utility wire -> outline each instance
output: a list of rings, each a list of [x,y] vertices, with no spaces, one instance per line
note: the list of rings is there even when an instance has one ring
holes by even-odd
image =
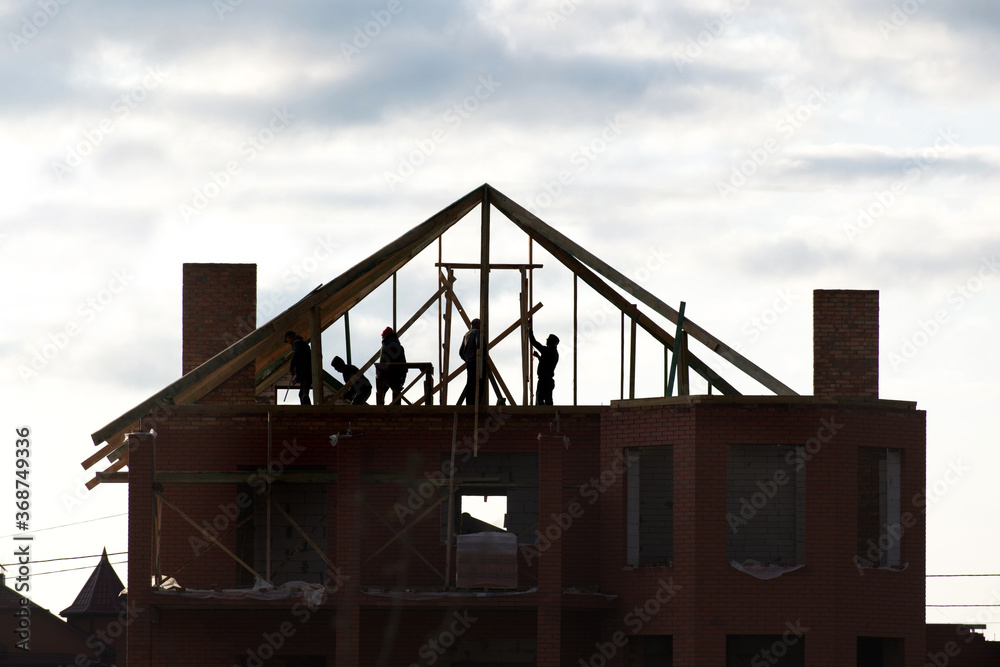
[[[53,562],[67,560],[71,560],[89,558],[99,558],[102,554],[96,554],[94,555],[80,556],[66,557],[42,560],[32,560],[31,564],[38,563]],[[107,554],[109,557],[119,555],[128,554],[127,550],[122,552],[116,552]],[[5,564],[0,564],[0,567],[14,567],[20,564],[18,563],[9,563]]]
[[[45,575],[50,574],[80,570],[93,569],[92,566],[82,566],[84,567],[71,568],[60,570],[37,573],[32,572],[30,576],[32,579],[36,577]],[[127,564],[127,560],[118,562],[110,564],[114,565]]]
[[[31,534],[77,525],[128,515],[127,511],[119,514],[102,517],[51,527],[27,531],[1,536],[0,539],[11,537],[20,536],[26,534]]]

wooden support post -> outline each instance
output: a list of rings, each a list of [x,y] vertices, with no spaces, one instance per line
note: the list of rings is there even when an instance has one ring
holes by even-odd
[[[686,304],[682,300],[678,313],[676,331],[674,338],[674,344],[668,381],[668,387],[667,396],[672,396],[675,375],[680,351],[684,321],[684,312]]]
[[[308,534],[279,503],[275,506],[279,511],[292,525],[300,534],[303,538],[321,558],[332,571],[336,571],[336,565],[332,562],[328,556],[312,539]]]
[[[573,378],[573,405],[576,406],[578,401],[577,397],[578,377],[578,276],[574,271],[573,284]]]
[[[509,327],[499,334],[491,341],[490,346],[494,347],[498,344],[520,326],[520,320],[513,322]],[[454,380],[465,368],[465,364],[461,364],[446,377],[442,376],[438,386],[435,390],[439,389],[441,384]],[[543,303],[537,303],[529,311],[528,315],[531,316],[543,307]],[[456,299],[456,307],[465,318],[464,311],[460,310],[458,301],[454,294],[449,293],[450,298]],[[413,405],[418,405],[422,403],[422,398],[413,402]]]
[[[439,291],[438,301],[438,362],[437,367],[444,370],[443,323],[443,316],[444,316],[442,299],[446,298]],[[443,263],[443,236],[438,236],[438,263]],[[439,268],[437,272],[437,277],[439,285],[439,290],[444,286],[444,278]]]
[[[477,366],[477,385],[483,387],[482,391],[472,392],[476,395],[475,406],[473,452],[474,457],[478,457],[478,417],[482,404],[488,404],[488,388],[482,380],[486,367],[484,360],[488,358],[489,340],[489,311],[490,235],[490,206],[488,189],[484,188],[481,206],[480,309],[480,343],[476,360]]]
[[[453,299],[451,298],[451,290],[453,286],[454,276],[454,270],[449,268],[446,281],[447,289],[444,294],[445,300],[445,306],[444,327],[445,329],[443,347],[443,361],[441,367],[441,396],[440,405],[448,405],[448,382],[446,381],[449,376],[452,327],[453,313]]]
[[[690,396],[689,375],[687,356],[688,334],[686,331],[681,333],[681,343],[678,362],[678,396]]]
[[[529,266],[528,273],[528,300],[529,308],[533,306],[534,302],[533,297],[533,262],[533,238],[529,236],[528,255],[528,262]],[[528,393],[528,399],[524,405],[534,405],[534,388],[531,379],[534,374],[534,357],[529,352],[527,380],[529,390]]]
[[[668,381],[670,361],[669,356],[669,347],[667,343],[664,343],[663,347],[664,351],[664,370],[663,380],[664,382],[663,389],[664,397],[669,396],[668,389]]]
[[[344,315],[345,335],[346,361],[347,365],[352,365],[351,340],[350,334],[349,311],[345,311]]]
[[[629,399],[635,399],[635,385],[636,363],[636,321],[634,318],[630,318],[631,327],[630,330],[630,369],[629,392]]]
[[[397,272],[394,271],[392,275],[392,313],[393,331],[397,331]]]
[[[394,538],[389,541],[385,546],[392,543],[396,539],[400,538],[410,527],[416,525],[417,521],[413,520],[405,527],[397,532],[394,527],[362,497],[361,502],[368,509],[394,534]],[[445,575],[432,564],[428,559],[407,540],[403,540],[403,545],[412,552],[426,565],[446,583]],[[440,498],[432,507],[425,510],[422,516],[425,516],[432,509],[443,502],[444,498]]]
[[[623,310],[621,313],[621,332],[620,339],[621,343],[620,360],[620,399],[624,399],[625,366],[625,314]]]
[[[313,382],[313,405],[320,405],[324,404],[324,385],[322,372],[323,368],[322,362],[323,360],[322,341],[321,314],[319,305],[310,309],[309,313],[311,353],[311,362]]]
[[[527,270],[523,268],[520,271],[520,278],[521,286],[519,300],[521,319],[521,348],[522,370],[522,405],[528,405],[528,394],[531,381],[529,363],[529,359],[532,355],[532,350],[527,332],[528,328],[527,321],[528,301],[528,289]]]
[[[163,497],[161,493],[156,493],[157,498],[172,509],[197,530],[201,533],[203,537],[217,546],[258,579],[265,581],[267,580],[263,577],[213,536],[181,510]]]

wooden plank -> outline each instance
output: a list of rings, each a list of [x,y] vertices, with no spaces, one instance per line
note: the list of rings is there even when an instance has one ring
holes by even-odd
[[[517,405],[511,392],[503,380],[491,358],[486,358],[491,372],[491,379],[500,386],[497,388],[499,389],[498,394],[502,391],[507,400],[509,405]]]
[[[578,360],[578,276],[575,272],[573,283],[574,288],[573,295],[573,405],[577,406]]]
[[[398,538],[411,526],[416,524],[416,521],[412,521],[407,527],[398,532],[379,514],[378,514],[363,497],[360,501]],[[433,566],[410,542],[403,540],[404,546],[414,553],[417,557],[433,571],[444,580],[446,576]],[[425,515],[438,504],[442,503],[443,497],[433,506],[427,509],[421,516]],[[362,565],[375,556],[371,555]],[[389,542],[395,541],[394,539]]]
[[[640,326],[661,343],[673,347],[674,337],[636,308],[587,267],[561,248],[539,236],[536,240],[553,256],[582,279],[593,289],[623,312],[637,321]],[[689,354],[690,367],[727,395],[741,395],[738,391],[705,363],[693,354]],[[534,230],[525,230],[529,235],[534,234]]]
[[[90,468],[100,460],[114,451],[123,445],[124,435],[137,427],[138,422],[135,422],[124,430],[108,438],[108,443],[100,448],[92,455],[83,461],[82,465],[85,470]]]
[[[672,395],[676,370],[678,362],[683,331],[683,326],[685,322],[684,314],[686,303],[681,301],[676,324],[676,330],[674,340],[673,351],[666,395],[668,397]]]
[[[289,323],[304,318],[309,308],[322,302],[362,276],[367,276],[373,267],[381,265],[383,259],[401,252],[414,256],[435,239],[456,223],[483,200],[486,186],[480,186],[342,274],[337,278],[311,292],[271,320],[185,375],[94,432],[91,438],[96,445],[146,414],[159,404],[192,402],[212,389],[249,363],[263,348],[274,349],[283,341],[283,333]]]
[[[337,569],[333,562],[329,558],[325,552],[316,544],[308,534],[281,505],[281,503],[275,503],[275,506],[279,511],[292,525],[300,534],[302,537],[322,559],[331,570],[336,571]]]
[[[123,457],[110,466],[103,472],[106,474],[116,472],[126,465],[128,461],[128,457]],[[100,479],[96,476],[88,481],[85,485],[88,490],[92,490],[100,483]]]
[[[568,238],[492,187],[487,185],[487,194],[492,204],[525,231],[529,229],[567,252],[609,281],[676,324],[677,312],[667,304]],[[729,347],[691,320],[687,320],[686,330],[699,341],[777,395],[798,395],[794,391]]]
[[[520,326],[520,321],[516,321],[506,329],[491,342],[490,346],[494,347],[506,337]],[[459,366],[446,378],[442,378],[440,382],[450,382],[459,376],[460,373],[465,370],[466,365],[464,363]],[[531,316],[543,307],[543,303],[537,303],[529,312],[529,317]],[[412,404],[418,405],[422,403],[422,399],[419,399]],[[440,386],[440,384],[434,388],[434,392],[438,390]],[[457,297],[455,297],[457,305]]]
[[[442,347],[441,379],[449,377],[450,351],[451,347],[452,325],[452,317],[453,299],[449,297],[452,289],[455,277],[453,271],[449,269],[445,283],[447,290],[445,297],[444,336]],[[440,405],[448,405],[448,382],[441,382],[441,394]]]
[[[510,270],[521,270],[537,268],[543,268],[543,264],[529,264],[489,264],[489,269]],[[475,263],[466,263],[444,262],[439,261],[434,265],[437,267],[452,269],[481,269],[483,265]]]
[[[688,333],[685,331],[680,334],[681,341],[678,364],[678,396],[684,396],[690,395],[689,378],[687,356],[687,345]]]
[[[528,393],[531,380],[529,366],[529,360],[532,350],[528,336],[527,313],[528,309],[527,278],[527,271],[523,269],[520,272],[520,283],[519,304],[521,319],[520,338],[522,369],[522,376],[521,380],[522,390],[522,404],[527,405],[529,400]]]
[[[313,382],[313,404],[321,406],[324,402],[324,391],[322,371],[323,367],[322,330],[320,326],[321,312],[319,306],[310,309],[310,330],[311,362]]]
[[[184,519],[201,533],[205,538],[213,543],[221,549],[247,570],[254,575],[257,580],[268,581],[262,577],[251,567],[209,533],[181,510],[171,503],[159,493],[155,493],[157,498],[180,515]]]
[[[625,312],[621,310],[621,327],[620,342],[621,346],[620,355],[620,399],[624,399],[625,366]]]
[[[345,311],[343,316],[345,329],[345,344],[346,362],[348,365],[352,365],[351,338],[350,334],[349,309]]]
[[[477,350],[477,378],[482,378],[486,368],[484,360],[488,358],[489,344],[489,312],[490,240],[491,233],[490,226],[490,210],[489,191],[484,188],[481,206],[480,301],[479,305],[480,333],[480,344]],[[475,419],[473,445],[474,457],[478,449],[478,413],[480,404],[484,402],[488,403],[488,391],[485,384],[480,381],[480,385],[485,389],[481,392],[476,392],[476,398],[475,403],[477,415]]]
[[[400,336],[421,317],[426,310],[432,306],[440,295],[446,290],[447,287],[441,288],[424,303],[414,314],[396,333]],[[331,397],[330,402],[332,403],[341,398],[350,386],[368,370],[380,357],[381,351],[377,352],[359,369],[359,373],[347,383]]]
[[[377,556],[396,541],[401,538],[441,504],[447,497],[441,496],[440,498],[407,523],[406,525],[397,532],[393,530],[394,535],[373,553],[369,555],[362,565],[366,564]]]
[[[635,319],[630,319],[630,368],[629,393],[630,399],[635,399],[636,362],[636,335],[637,331]]]

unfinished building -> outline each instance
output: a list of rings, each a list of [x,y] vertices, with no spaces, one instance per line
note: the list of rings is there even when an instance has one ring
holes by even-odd
[[[484,184],[260,326],[256,326],[256,268],[252,265],[184,265],[183,376],[93,434],[98,449],[83,465],[112,462],[90,482],[129,484],[128,601],[141,611],[127,631],[129,664],[318,665],[830,665],[916,666],[924,664],[924,514],[911,506],[925,479],[925,415],[912,403],[878,397],[878,292],[821,290],[814,292],[814,392],[801,396],[676,310],[493,188]],[[350,405],[341,399],[349,388],[323,371],[322,331],[343,321],[349,341],[349,312],[411,260],[431,255],[437,241],[436,283],[399,333],[430,312],[438,321],[438,350],[407,350],[412,371],[401,402],[390,405]],[[622,315],[621,387],[600,405],[577,405],[577,320],[563,342],[558,376],[563,398],[550,406],[531,405],[532,362],[526,328],[544,298],[576,300],[577,283],[606,299]],[[278,405],[289,384],[286,330],[298,331],[313,347],[314,406]],[[478,315],[483,343],[476,362],[490,379],[486,395],[469,406],[452,406],[465,382],[464,366],[454,358],[459,338]],[[491,215],[498,211],[530,238],[524,263],[491,263]],[[573,296],[533,294],[534,244],[572,273]],[[514,322],[491,320],[490,272],[516,271],[521,285]],[[440,237],[458,223],[477,224],[481,249],[476,263],[444,262]],[[640,363],[639,373],[663,375],[660,396],[635,396],[637,329],[663,347],[663,363]],[[463,513],[464,498],[506,496],[506,525],[493,527]],[[453,291],[456,270],[479,269],[479,311],[468,313]],[[761,386],[760,396],[741,393],[714,368],[735,369]],[[506,349],[520,364],[500,368],[497,351]],[[691,396],[692,376],[700,376],[706,393]],[[379,361],[377,353],[358,365],[364,373]]]

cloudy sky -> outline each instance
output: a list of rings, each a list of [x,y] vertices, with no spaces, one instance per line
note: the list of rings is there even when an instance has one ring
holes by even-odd
[[[283,308],[485,181],[491,184],[670,303],[687,302],[687,315],[800,393],[811,393],[811,291],[816,288],[861,288],[881,291],[881,396],[915,401],[928,413],[928,573],[1000,573],[996,472],[1000,467],[995,416],[1000,368],[994,347],[1000,316],[999,150],[998,5],[987,1],[684,2],[391,0],[339,3],[183,0],[167,3],[74,0],[0,0],[0,175],[0,277],[6,286],[0,331],[5,485],[13,495],[15,427],[31,428],[31,524],[36,561],[126,550],[125,489],[107,484],[87,494],[81,461],[94,450],[88,435],[180,375],[181,265],[185,262],[256,262],[261,311]],[[594,331],[581,342],[581,403],[605,403],[618,397],[618,322],[584,292],[580,315]],[[567,274],[539,252],[537,328],[571,338]],[[90,570],[41,574],[95,563],[81,559],[36,563],[33,596],[55,612],[69,605]],[[928,579],[928,604],[1000,604],[1000,578]],[[351,320],[356,351],[391,318],[391,299],[383,289]],[[400,285],[405,319],[434,290],[431,256]],[[494,256],[526,262],[528,244],[496,214]],[[1000,622],[1000,608],[929,608],[930,622]],[[476,260],[475,221],[446,235],[443,252],[451,261]],[[409,356],[434,355],[433,321],[408,341]],[[639,395],[652,395],[663,382],[654,372],[638,378]],[[475,307],[475,275],[460,275],[459,294]],[[718,369],[745,392],[766,393],[719,363]],[[572,401],[566,374],[557,381],[556,402]],[[640,340],[639,352],[662,363],[655,346]],[[10,502],[4,542],[17,532]],[[331,330],[326,350],[343,344]]]

